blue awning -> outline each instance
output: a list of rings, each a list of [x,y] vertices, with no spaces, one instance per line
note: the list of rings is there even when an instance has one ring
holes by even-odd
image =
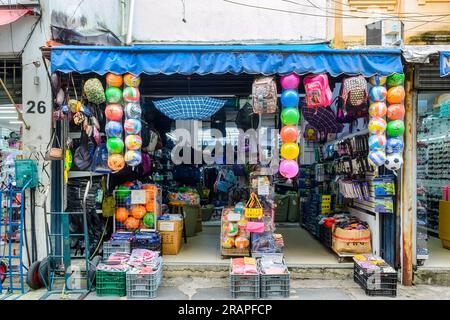
[[[111,72],[122,74],[128,72],[135,74],[182,74],[186,75],[195,74],[203,75],[210,74],[223,74],[227,73],[236,74],[246,73],[251,74],[286,74],[294,72],[298,74],[317,73],[327,73],[334,77],[343,74],[354,75],[361,74],[367,77],[377,74],[383,76],[403,72],[400,50],[385,49],[367,50],[355,50],[333,49],[325,44],[313,44],[311,45],[152,45],[113,47],[99,46],[62,46],[52,47],[51,54],[51,66],[52,71],[85,73],[94,72],[102,75]]]
[[[443,77],[448,76],[450,73],[450,52],[440,52],[440,76]]]

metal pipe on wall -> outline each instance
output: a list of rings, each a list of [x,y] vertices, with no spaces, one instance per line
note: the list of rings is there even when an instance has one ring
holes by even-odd
[[[129,0],[128,22],[128,25],[126,39],[126,44],[129,45],[132,43],[132,39],[133,23],[134,12],[135,4],[135,0]]]

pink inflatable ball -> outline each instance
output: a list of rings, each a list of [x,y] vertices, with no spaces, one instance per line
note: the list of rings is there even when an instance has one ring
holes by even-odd
[[[300,77],[297,75],[293,73],[285,76],[282,76],[280,80],[282,88],[285,90],[293,89],[297,89],[298,86],[300,82]]]

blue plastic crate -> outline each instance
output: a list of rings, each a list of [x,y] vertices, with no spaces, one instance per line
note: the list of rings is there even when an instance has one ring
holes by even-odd
[[[21,160],[15,160],[15,168],[16,186],[19,188],[23,188],[30,179],[31,181],[27,188],[32,188],[37,187],[39,182],[38,175],[37,164],[35,160],[29,159],[25,159]]]

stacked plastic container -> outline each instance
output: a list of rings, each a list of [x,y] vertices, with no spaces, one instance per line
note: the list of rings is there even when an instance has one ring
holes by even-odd
[[[386,102],[387,91],[385,86],[386,82],[386,77],[382,77],[375,75],[368,80],[371,85],[369,93],[370,102],[369,113],[370,118],[368,127],[370,135],[369,138],[369,149],[368,162],[374,167],[379,167],[385,164],[386,156],[385,150],[386,146],[386,122],[385,118],[387,110]]]
[[[110,73],[106,76],[107,89],[106,87],[105,93],[107,104],[105,110],[105,114],[107,121],[105,128],[105,132],[107,137],[108,163],[108,167],[114,172],[120,171],[125,167],[125,163],[123,155],[124,148],[123,133],[123,128],[122,124],[123,118],[122,93],[121,88],[123,84],[123,79],[121,75]]]
[[[141,163],[142,159],[141,153],[142,139],[140,135],[142,127],[141,119],[140,93],[138,88],[140,84],[140,77],[128,73],[124,75],[124,83],[125,87],[123,91],[123,100],[125,104],[125,117],[124,128],[126,136],[125,141],[126,150],[124,159],[127,165],[133,167],[137,166]]]
[[[281,138],[283,143],[280,152],[283,159],[280,163],[279,172],[282,176],[288,179],[291,179],[297,176],[299,169],[297,161],[300,151],[299,144],[298,146],[299,130],[298,125],[300,118],[300,113],[298,108],[299,100],[299,95],[297,90],[300,80],[299,76],[295,74],[286,75],[281,77],[281,85],[283,89],[281,97],[282,110],[281,115],[281,120],[283,124],[283,127],[280,132]]]
[[[404,83],[405,77],[403,73],[399,74],[395,73],[388,77],[386,82],[388,87],[387,98],[388,105],[387,112],[387,117],[388,121],[387,126],[387,136],[388,136],[386,148],[387,157],[386,155],[385,167],[390,170],[395,171],[399,170],[403,163],[402,153],[404,148],[404,139],[403,139],[405,128],[404,121],[405,111],[404,102],[405,96]]]

